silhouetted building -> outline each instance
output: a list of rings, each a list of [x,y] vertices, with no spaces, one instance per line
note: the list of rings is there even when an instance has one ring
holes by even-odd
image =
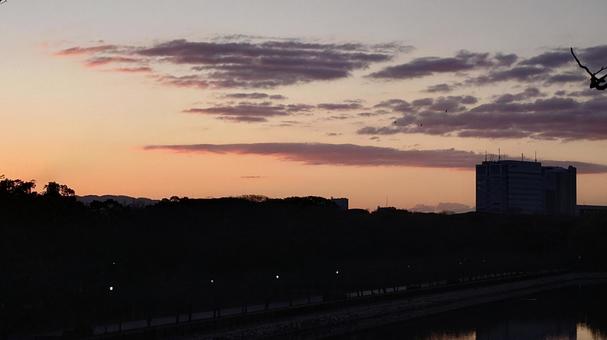
[[[505,160],[485,161],[481,164],[476,165],[476,209],[480,212],[503,213],[550,214],[557,214],[574,215],[576,210],[576,168],[542,167],[540,162]]]
[[[571,166],[567,168],[557,167],[542,167],[542,173],[544,178],[545,200],[545,211],[547,214],[566,215],[576,215],[576,168]]]
[[[577,205],[577,214],[581,216],[594,215],[607,215],[607,206],[589,205]]]
[[[348,198],[334,198],[332,196],[330,200],[336,204],[341,210],[348,210],[349,208],[349,202]]]

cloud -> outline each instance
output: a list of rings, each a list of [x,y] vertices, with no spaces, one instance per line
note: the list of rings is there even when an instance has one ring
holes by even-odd
[[[538,89],[534,87],[528,87],[523,91],[519,93],[513,94],[504,94],[498,97],[495,101],[495,103],[502,104],[514,102],[522,101],[533,98],[547,96]]]
[[[510,66],[515,63],[518,59],[518,56],[515,54],[507,54],[497,53],[494,58],[496,59],[498,67],[499,66]]]
[[[586,79],[586,73],[581,73],[568,48],[557,48],[520,61],[510,68],[501,70],[491,70],[488,75],[483,75],[470,78],[465,83],[469,85],[481,85],[491,83],[506,81],[514,81],[524,83],[543,82],[547,85],[554,83],[578,82]],[[607,65],[607,45],[601,45],[592,47],[578,49],[576,53],[584,64],[594,69]]]
[[[202,108],[192,108],[182,111],[185,113],[212,115],[221,119],[239,122],[265,122],[268,117],[281,116],[287,116],[299,113],[307,112],[313,109],[313,106],[302,104],[273,104],[270,102],[255,103],[251,102],[243,102],[233,105],[221,105]]]
[[[571,63],[573,60],[569,50],[563,49],[558,50],[549,51],[522,61],[520,64],[522,65],[539,66],[543,67],[552,68],[559,67],[568,63]]]
[[[547,68],[556,68],[568,65],[578,67],[572,56],[569,48],[558,48],[540,54],[520,62],[521,65],[530,65],[539,66]],[[600,45],[586,48],[575,49],[576,54],[582,63],[588,66],[599,68],[607,65],[607,45]]]
[[[177,87],[190,88],[194,88],[205,89],[209,87],[209,83],[201,77],[195,75],[181,76],[174,76],[170,75],[156,76],[154,77],[158,80],[157,81],[163,84]]]
[[[275,95],[270,94],[257,92],[252,92],[254,93],[233,93],[227,94],[223,97],[233,99],[254,99],[252,100],[259,99],[282,100],[288,99],[284,96],[280,95],[273,94]]]
[[[339,103],[322,103],[317,105],[317,108],[322,110],[333,111],[342,111],[357,110],[362,109],[364,108],[360,101],[347,101],[349,102]]]
[[[474,165],[481,161],[484,156],[470,151],[464,151],[452,149],[432,150],[402,150],[385,147],[366,146],[350,144],[302,143],[252,143],[248,144],[199,144],[177,145],[149,145],[144,147],[145,150],[156,150],[183,153],[256,155],[275,157],[282,160],[299,162],[310,165],[363,166],[397,166],[418,167],[449,168],[473,170]],[[566,162],[560,161],[559,164],[575,164],[579,173],[607,173],[607,165],[578,162]],[[554,161],[544,161],[549,165]]]
[[[458,112],[466,109],[466,105],[474,104],[478,102],[478,98],[468,95],[464,96],[443,96],[436,98],[420,98],[410,103],[404,100],[398,99],[392,99],[381,102],[374,107],[379,108],[390,109],[394,112],[405,113],[424,111],[439,111],[443,112],[445,111]]]
[[[447,93],[445,92],[450,92],[453,90],[453,86],[450,85],[445,83],[441,83],[441,84],[432,85],[427,88],[426,91],[427,92],[431,93],[442,92]]]
[[[358,133],[375,135],[403,133],[420,133],[434,135],[483,138],[526,138],[553,140],[558,139],[566,141],[577,140],[607,140],[607,98],[601,97],[592,98],[586,101],[578,101],[571,98],[555,97],[545,98],[538,98],[531,102],[519,102],[517,101],[540,96],[538,92],[529,89],[522,93],[501,96],[492,102],[457,112],[444,112],[437,110],[422,110],[404,111],[403,116],[394,121],[392,125],[383,127],[366,127],[359,129]]]
[[[476,86],[508,81],[528,84],[533,83],[543,83],[547,85],[555,83],[562,83],[583,81],[586,75],[576,71],[580,71],[570,53],[569,48],[556,48],[522,60],[514,53],[507,54],[501,53],[496,54],[461,51],[452,57],[443,57],[429,56],[417,58],[403,64],[388,66],[368,76],[372,78],[387,79],[410,79],[449,73],[461,76],[469,76],[465,80],[451,84],[442,83],[428,87],[425,92],[448,92],[463,85]],[[580,59],[592,69],[597,70],[602,66],[607,66],[607,45],[600,45],[576,50]]]
[[[556,83],[577,82],[582,82],[587,80],[587,77],[580,73],[574,73],[569,72],[565,73],[562,73],[549,76],[546,80],[547,84]]]
[[[389,66],[377,72],[368,75],[373,78],[394,79],[410,79],[428,76],[439,73],[454,73],[501,66],[508,65],[515,56],[514,55],[508,56],[500,55],[492,57],[489,53],[475,53],[463,50],[457,53],[454,57],[423,57],[414,59],[407,63],[393,66]]]
[[[91,55],[86,63],[97,66],[117,62],[137,62],[152,65],[172,66],[179,74],[157,74],[157,79],[162,83],[186,87],[195,87],[232,88],[272,88],[280,86],[347,78],[354,71],[368,68],[371,64],[389,61],[395,54],[410,50],[411,46],[405,46],[395,43],[376,45],[353,43],[340,44],[334,43],[312,43],[299,40],[272,40],[242,36],[206,41],[173,40],[148,46],[130,46],[126,48],[118,48],[113,45],[103,45],[88,47],[74,47],[57,52],[61,56]]]
[[[85,47],[74,47],[61,50],[55,53],[56,55],[61,56],[70,56],[85,55],[89,55],[98,53],[103,52],[114,52],[118,50],[118,47],[115,45],[97,45],[99,46]]]
[[[153,70],[149,67],[123,67],[119,68],[115,68],[111,71],[122,73],[151,73]]]
[[[89,67],[96,67],[114,63],[135,63],[139,62],[139,60],[135,58],[130,57],[112,56],[110,57],[98,57],[90,58],[85,61],[85,65]]]
[[[469,85],[483,85],[491,83],[506,81],[531,82],[544,80],[546,75],[550,73],[550,69],[533,66],[516,66],[512,68],[504,70],[492,70],[486,75],[471,78],[466,80],[465,83]]]

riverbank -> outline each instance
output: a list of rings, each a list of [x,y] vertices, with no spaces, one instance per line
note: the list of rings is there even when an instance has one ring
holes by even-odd
[[[529,278],[523,278],[506,282],[495,281],[472,285],[464,283],[450,289],[433,289],[417,291],[396,291],[392,294],[320,304],[315,306],[291,307],[269,313],[252,313],[215,320],[149,328],[142,331],[135,330],[93,337],[97,339],[109,339],[117,337],[132,339],[168,338],[195,339],[289,338],[294,339],[311,339],[336,336],[371,328],[459,309],[528,295],[539,292],[572,286],[607,282],[607,273],[565,273]]]

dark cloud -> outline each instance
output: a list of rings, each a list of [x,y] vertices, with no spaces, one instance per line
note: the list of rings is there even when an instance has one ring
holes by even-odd
[[[527,59],[520,62],[521,65],[530,65],[539,66],[552,69],[568,65],[575,67],[578,67],[570,52],[569,48],[560,48],[548,51]],[[599,68],[607,65],[607,45],[600,45],[591,47],[575,49],[576,54],[583,63],[592,68]]]
[[[506,81],[531,82],[544,80],[546,75],[550,73],[550,69],[533,66],[516,66],[509,69],[501,70],[491,70],[488,74],[475,77],[466,80],[466,84],[471,85],[482,85],[499,82]]]
[[[494,58],[496,59],[498,67],[499,66],[510,66],[515,63],[518,59],[518,56],[515,54],[505,54],[497,53]]]
[[[539,66],[549,68],[555,68],[572,62],[573,60],[569,50],[561,49],[562,50],[549,51],[522,61],[519,63],[522,65]]]
[[[407,63],[388,67],[369,75],[373,78],[398,79],[408,79],[429,76],[438,73],[452,73],[505,65],[513,58],[511,57],[506,57],[500,54],[498,59],[488,53],[473,53],[468,51],[462,50],[453,57],[424,57],[415,59]]]
[[[299,143],[253,143],[249,144],[201,144],[179,145],[153,145],[145,146],[144,150],[161,150],[182,153],[202,153],[256,155],[272,156],[283,160],[300,162],[312,165],[369,166],[400,166],[421,167],[452,168],[473,170],[474,165],[482,160],[484,156],[473,152],[452,149],[434,150],[402,150],[384,147],[365,146],[350,144]],[[556,162],[560,164],[571,164],[577,167],[580,173],[607,173],[607,165],[577,162]],[[551,161],[545,161],[546,164],[555,164]]]
[[[495,103],[502,104],[527,100],[533,98],[547,96],[538,89],[534,87],[528,87],[523,91],[519,93],[513,94],[504,94],[496,98]]]
[[[317,108],[322,110],[335,111],[342,111],[357,110],[362,109],[364,108],[360,101],[349,101],[348,102],[338,103],[322,103],[317,105]]]
[[[223,97],[233,99],[262,99],[279,100],[283,100],[288,99],[284,96],[280,95],[275,95],[257,92],[253,92],[255,93],[233,93],[227,94]]]
[[[413,109],[412,105],[408,102],[404,100],[398,99],[392,99],[381,102],[373,107],[377,108],[385,108],[390,109],[396,112],[411,112]]]
[[[573,73],[570,72],[566,73],[562,73],[549,76],[546,80],[547,84],[557,83],[576,82],[583,82],[587,80],[588,79],[585,75],[578,72],[579,73]]]
[[[516,54],[502,54],[476,53],[461,51],[453,57],[421,57],[404,64],[389,66],[369,76],[373,78],[398,79],[409,79],[444,73],[473,73],[473,75],[462,83],[449,85],[444,83],[435,85],[426,89],[427,92],[448,92],[461,85],[471,85],[475,86],[507,81],[525,83],[544,82],[548,84],[556,82],[576,82],[585,79],[585,73],[574,73],[573,69],[579,70],[567,47],[548,51],[526,59],[520,60]],[[607,65],[607,45],[577,49],[580,60],[594,70],[598,70],[599,67]],[[485,74],[478,74],[478,71],[485,71]]]
[[[442,93],[450,92],[454,89],[453,88],[451,85],[444,83],[440,83],[442,84],[438,84],[430,86],[426,89],[426,92],[434,93],[439,92],[444,92]]]
[[[411,112],[406,112],[389,126],[383,127],[366,127],[359,130],[358,134],[377,134],[420,133],[434,135],[485,138],[509,138],[558,139],[567,141],[576,140],[607,140],[607,98],[599,97],[584,101],[578,101],[571,98],[558,97],[542,98],[527,103],[517,102],[521,94],[507,96],[501,96],[491,103],[484,104],[459,112],[447,112],[427,110],[419,110]],[[530,90],[522,93],[524,98],[530,98],[529,93],[538,94],[535,90]]]
[[[601,91],[597,91],[593,89],[586,88],[583,90],[577,91],[573,91],[565,94],[568,96],[573,97],[604,97],[606,96],[605,92]],[[565,93],[565,90],[561,92]],[[560,92],[562,91],[558,91],[556,92]]]
[[[247,37],[234,37],[224,40],[200,41],[174,40],[147,47],[132,46],[127,48],[118,48],[113,45],[104,45],[89,47],[75,47],[57,52],[61,56],[90,55],[89,63],[106,63],[121,62],[119,58],[132,59],[137,62],[153,65],[158,64],[168,64],[182,68],[181,76],[171,75],[158,75],[159,80],[170,80],[162,83],[172,84],[171,79],[188,78],[196,78],[191,82],[178,82],[179,86],[190,84],[199,88],[201,83],[214,88],[266,88],[325,80],[333,80],[349,77],[353,71],[364,69],[375,63],[388,61],[397,53],[411,49],[409,47],[396,44],[369,45],[354,43],[345,44],[323,43],[312,43],[296,40],[266,40]]]
[[[273,104],[269,102],[256,103],[246,102],[242,102],[234,105],[224,105],[201,108],[192,108],[182,111],[185,113],[212,115],[221,119],[242,122],[262,122],[266,121],[268,117],[281,116],[287,116],[312,110],[313,106],[301,104],[290,104],[286,105],[280,104]]]

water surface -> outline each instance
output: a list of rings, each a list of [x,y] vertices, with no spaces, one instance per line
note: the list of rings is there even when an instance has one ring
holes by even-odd
[[[556,340],[578,339],[585,340],[607,339],[607,285],[595,285],[593,286],[580,286],[542,293],[522,298],[470,308],[369,330],[335,338],[356,340],[363,339],[405,339],[428,340],[469,340],[473,339],[488,340],[514,339],[519,340],[539,340],[543,339]]]

